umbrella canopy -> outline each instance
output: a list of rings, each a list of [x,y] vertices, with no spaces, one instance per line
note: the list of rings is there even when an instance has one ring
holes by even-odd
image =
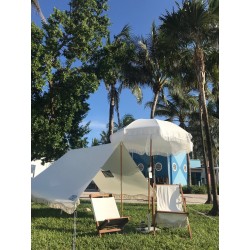
[[[130,152],[134,152],[140,154],[145,154],[150,155],[150,147],[152,155],[165,155],[163,156],[174,155],[183,152],[190,153],[193,149],[193,144],[191,141],[192,135],[177,125],[173,123],[156,119],[138,119],[119,131],[111,135],[110,139],[112,144],[119,144],[121,141]]]

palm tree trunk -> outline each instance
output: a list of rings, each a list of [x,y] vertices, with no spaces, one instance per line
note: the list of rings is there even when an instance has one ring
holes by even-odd
[[[212,204],[211,187],[210,178],[209,180],[208,171],[207,160],[205,147],[204,142],[204,135],[202,123],[202,117],[203,111],[201,103],[201,100],[200,103],[200,126],[201,138],[203,153],[203,160],[205,171],[206,178],[207,184],[207,196],[208,194],[207,201],[206,200],[205,204]]]
[[[117,116],[118,125],[118,129],[120,129],[122,124],[121,123],[120,117],[119,106],[119,101],[117,97],[116,100],[116,104],[115,104]]]
[[[154,92],[154,96],[153,105],[152,105],[150,118],[153,119],[154,119],[155,114],[156,106],[158,99],[160,91],[156,91],[158,92]]]
[[[38,13],[43,23],[47,24],[47,21],[42,12],[41,7],[40,9],[40,5],[38,1],[39,0],[31,0],[32,7],[33,5],[34,7]]]
[[[111,84],[111,88],[110,101],[109,118],[109,128],[108,133],[109,141],[110,143],[110,137],[113,133],[114,127],[114,115],[115,99],[115,85],[113,84]]]
[[[217,194],[217,187],[215,179],[214,164],[213,158],[212,151],[211,137],[209,127],[208,114],[206,105],[205,90],[204,88],[205,84],[205,71],[204,54],[202,49],[198,46],[195,49],[195,53],[194,57],[195,61],[196,73],[199,86],[199,89],[201,98],[201,102],[204,114],[203,116],[204,120],[204,124],[207,142],[207,146],[209,163],[210,168],[211,182],[213,198],[213,206],[210,212],[211,215],[218,215],[219,213],[219,204]]]

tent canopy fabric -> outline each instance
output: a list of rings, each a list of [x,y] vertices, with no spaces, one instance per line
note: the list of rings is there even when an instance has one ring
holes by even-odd
[[[55,162],[48,168],[31,181],[31,192],[33,201],[44,203],[53,208],[59,208],[70,214],[74,212],[79,202],[80,195],[82,194],[93,179],[99,188],[101,192],[116,193],[118,194],[121,189],[121,172],[120,164],[122,164],[122,192],[126,195],[147,195],[147,190],[148,184],[145,178],[132,159],[124,145],[107,144],[88,148],[75,149],[69,151]],[[105,173],[111,173],[112,177],[106,177]]]
[[[122,141],[129,152],[134,152],[140,154],[145,154],[150,155],[150,147],[152,151],[152,155],[166,155],[164,156],[175,155],[182,152],[190,153],[193,149],[193,144],[191,141],[192,135],[177,125],[173,123],[156,119],[138,119],[128,125],[124,128],[111,135],[110,139],[112,144],[118,144]]]
[[[120,147],[118,146],[115,150],[112,156],[107,161],[100,171],[96,175],[93,180],[101,191],[105,193],[111,193],[114,195],[119,196],[121,192],[121,182],[120,178],[121,172],[120,160],[122,164],[122,192],[124,196],[128,195],[129,196],[146,196],[147,198],[148,193],[147,188],[148,190],[148,184],[145,178],[142,173],[136,165],[134,161],[131,157],[127,150],[123,145],[122,150],[122,157],[120,154]],[[114,177],[105,177],[105,172],[108,171],[108,174],[112,174]]]

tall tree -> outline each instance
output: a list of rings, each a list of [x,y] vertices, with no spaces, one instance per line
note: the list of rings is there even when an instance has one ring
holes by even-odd
[[[149,86],[153,92],[153,102],[151,106],[150,118],[154,118],[156,106],[159,96],[163,91],[164,87],[167,86],[168,80],[166,73],[167,64],[165,59],[159,51],[159,37],[157,27],[153,21],[151,28],[151,32],[146,38],[142,37],[135,37],[134,41],[136,49],[135,51],[136,55],[133,62],[132,61],[130,69],[128,72],[128,77],[132,82],[136,82],[137,84]]]
[[[87,138],[83,137],[89,132],[88,123],[84,127],[82,123],[89,109],[87,101],[89,94],[94,92],[98,88],[99,82],[90,62],[91,57],[102,44],[102,40],[107,34],[108,19],[103,14],[107,7],[107,0],[98,0],[100,1],[88,0],[83,1],[77,0],[70,0],[70,11],[62,11],[55,9],[53,14],[48,19],[48,24],[44,24],[42,29],[39,28],[32,22],[32,86],[31,108],[32,112],[31,123],[32,159],[38,159],[42,158],[46,161],[55,160],[65,153],[68,149],[73,148],[83,147],[87,145]]]
[[[206,180],[207,194],[208,195],[207,199],[206,204],[211,204],[212,202],[211,189],[211,182],[210,180],[207,156],[207,152],[206,139],[204,132],[203,117],[202,119],[203,114],[203,110],[201,109],[197,112],[192,113],[189,124],[189,128],[188,129],[190,133],[191,133],[193,137],[194,145],[195,158],[203,159],[203,164],[205,171]],[[216,142],[217,140],[218,137],[218,134],[214,133],[214,127],[219,127],[214,122],[215,118],[213,118],[213,113],[211,113],[208,107],[210,130],[211,130],[212,138],[212,140],[214,136]],[[217,152],[215,143],[212,144],[213,148],[213,154],[217,156]],[[200,97],[199,100],[200,102]]]
[[[194,70],[195,71],[201,98],[201,108],[203,111],[204,124],[207,143],[208,155],[211,177],[211,182],[213,194],[213,207],[210,212],[213,215],[219,215],[219,206],[217,194],[217,187],[215,179],[214,162],[212,151],[211,133],[210,132],[205,92],[206,78],[205,56],[207,49],[214,46],[214,45],[218,39],[218,8],[216,8],[216,1],[212,1],[212,7],[208,6],[210,1],[194,0],[184,1],[181,7],[178,3],[177,5],[177,10],[171,13],[167,12],[167,14],[160,17],[162,24],[160,28],[164,35],[166,35],[166,39],[171,39],[175,42],[177,46],[186,47],[193,50]]]
[[[130,88],[132,92],[136,97],[138,102],[142,101],[141,100],[141,92],[139,88],[135,85],[129,84],[125,77],[123,73],[125,66],[130,59],[133,54],[133,46],[130,40],[130,27],[127,25],[125,25],[119,34],[114,37],[113,41],[109,38],[105,47],[101,50],[93,57],[93,61],[97,64],[97,73],[100,79],[103,79],[105,85],[108,92],[108,99],[110,104],[109,113],[109,121],[108,138],[114,131],[114,114],[116,110],[118,120],[118,124],[120,124],[119,103],[120,99],[120,95],[122,88],[126,87]]]

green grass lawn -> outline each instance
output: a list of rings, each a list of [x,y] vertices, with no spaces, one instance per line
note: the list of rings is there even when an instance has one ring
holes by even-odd
[[[130,221],[126,225],[122,234],[115,233],[111,234],[105,234],[100,238],[97,234],[93,213],[86,211],[86,207],[91,209],[90,201],[83,200],[77,209],[77,221],[76,228],[77,232],[76,243],[76,249],[93,249],[97,250],[106,249],[137,249],[141,250],[146,249],[179,249],[201,250],[208,249],[219,249],[219,217],[213,217],[211,219],[196,212],[206,213],[211,209],[211,205],[206,204],[198,205],[188,205],[189,215],[189,219],[192,231],[193,239],[189,238],[188,230],[186,228],[170,229],[163,229],[155,235],[138,233],[136,229],[139,225],[141,221],[145,221],[147,213],[147,204],[140,204],[124,203],[124,216],[130,216]],[[49,208],[43,204],[32,203],[31,219],[31,242],[33,250],[50,250],[57,249],[62,250],[67,249],[72,249],[73,232],[74,222],[74,216],[61,212],[61,210]]]

